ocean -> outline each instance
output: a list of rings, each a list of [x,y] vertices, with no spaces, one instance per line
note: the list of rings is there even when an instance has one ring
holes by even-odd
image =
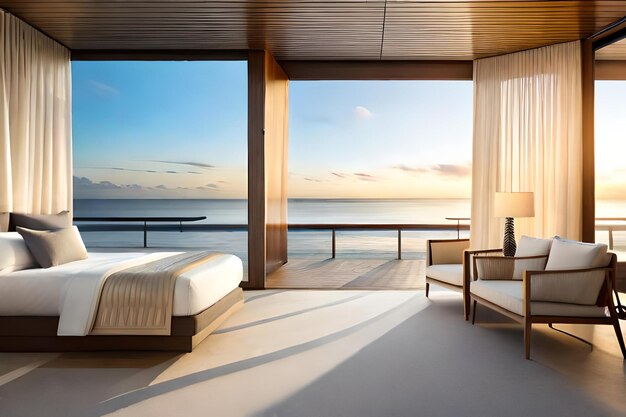
[[[457,225],[455,221],[448,221],[445,217],[470,217],[470,199],[290,199],[288,206],[289,224],[361,223],[408,223]],[[76,199],[74,203],[75,216],[104,217],[129,216],[152,217],[167,216],[206,216],[205,224],[247,224],[247,200],[187,199]],[[150,249],[204,249],[234,253],[246,260],[247,256],[247,231],[164,232],[152,231],[147,235]],[[397,253],[397,231],[342,231],[337,233],[337,257],[356,258],[387,258],[394,259]],[[291,231],[288,237],[290,257],[329,257],[331,252],[331,231]],[[142,232],[98,232],[82,232],[86,245],[91,248],[141,248],[143,244]],[[455,238],[458,232],[452,231],[403,231],[402,236],[403,259],[424,259],[426,239]],[[626,201],[599,201],[597,207],[597,217],[626,217]],[[607,241],[606,232],[598,232],[598,241]],[[468,232],[461,231],[461,237],[468,237]],[[619,237],[616,232],[616,243],[621,244]]]

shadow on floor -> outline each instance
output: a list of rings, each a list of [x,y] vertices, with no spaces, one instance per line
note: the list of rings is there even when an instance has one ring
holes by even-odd
[[[618,350],[607,352],[598,347],[592,354],[585,344],[543,327],[534,333],[532,361],[523,360],[522,328],[487,310],[481,313],[475,327],[462,320],[458,302],[440,301],[435,299],[430,306],[395,328],[331,371],[287,399],[258,413],[255,417],[286,416],[341,416],[345,417],[404,416],[522,416],[626,416],[626,404],[623,400],[626,387],[624,362]]]

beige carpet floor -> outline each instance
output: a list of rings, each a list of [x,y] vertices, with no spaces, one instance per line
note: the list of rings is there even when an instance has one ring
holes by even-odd
[[[587,326],[562,327],[594,342],[594,349],[570,337],[538,325],[534,333],[532,361],[523,360],[522,329],[484,308],[478,310],[476,327],[462,320],[460,295],[441,290],[433,291],[429,301],[421,291],[344,291],[276,290],[246,293],[246,305],[192,353],[183,355],[152,353],[0,354],[0,417],[35,416],[286,416],[353,417],[384,416],[626,416],[626,370],[611,328]]]

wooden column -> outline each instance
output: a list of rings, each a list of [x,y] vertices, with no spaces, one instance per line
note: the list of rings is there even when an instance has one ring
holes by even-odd
[[[288,78],[282,69],[267,51],[250,51],[248,58],[248,241],[249,276],[247,288],[264,289],[266,274],[276,270],[287,261],[287,194],[288,100]]]
[[[595,83],[594,66],[595,55],[592,40],[582,40],[581,45],[582,49],[581,53],[582,63],[582,139],[583,154],[582,167],[583,171],[582,190],[582,240],[586,242],[595,242],[595,150],[594,127],[594,104],[595,98],[594,87]]]

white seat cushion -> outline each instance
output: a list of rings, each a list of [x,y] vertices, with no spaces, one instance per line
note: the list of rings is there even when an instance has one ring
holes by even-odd
[[[426,277],[431,278],[448,283],[453,285],[462,286],[463,284],[463,264],[438,264],[436,265],[432,265],[427,267],[425,273]]]
[[[515,281],[477,280],[470,283],[470,293],[499,306],[518,315],[523,316],[523,282]],[[531,314],[536,315],[557,316],[580,317],[606,317],[606,308],[593,305],[584,305],[560,303],[542,302],[531,302]]]

